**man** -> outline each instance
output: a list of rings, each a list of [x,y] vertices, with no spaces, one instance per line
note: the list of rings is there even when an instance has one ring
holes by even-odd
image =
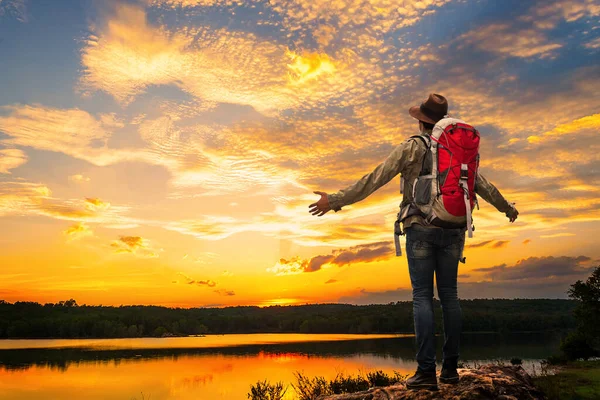
[[[440,383],[457,383],[459,379],[457,368],[459,353],[459,337],[461,332],[462,316],[457,293],[457,274],[459,261],[462,257],[466,226],[447,228],[430,225],[412,204],[413,200],[412,184],[419,175],[424,155],[428,152],[427,141],[417,137],[411,137],[395,148],[385,161],[354,184],[333,194],[315,191],[322,198],[308,207],[311,214],[321,216],[331,210],[340,211],[343,206],[355,203],[367,197],[400,173],[404,179],[403,198],[399,215],[406,235],[406,249],[410,278],[413,291],[413,307],[418,367],[416,373],[407,380],[407,387],[437,389],[436,368],[436,352],[433,303],[433,280],[434,272],[443,313],[444,329],[443,359]],[[409,109],[409,114],[419,121],[420,135],[431,135],[434,125],[447,115],[448,103],[445,97],[438,94],[431,94],[425,102]],[[518,212],[512,204],[507,202],[495,186],[478,173],[475,183],[475,192],[499,211],[506,214],[511,223],[516,220]]]

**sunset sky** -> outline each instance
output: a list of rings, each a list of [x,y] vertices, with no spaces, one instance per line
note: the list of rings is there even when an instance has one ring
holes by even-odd
[[[565,297],[569,284],[587,277],[600,262],[600,5],[597,0],[138,0],[0,0],[0,300],[51,302],[73,298],[80,304],[199,306],[298,304],[322,302],[385,303],[412,298],[406,258],[394,256],[393,224],[400,200],[398,177],[365,200],[319,218],[309,214],[308,205],[319,198],[312,191],[337,192],[374,169],[401,142],[419,130],[407,111],[434,91],[448,97],[451,114],[474,124],[481,132],[481,170],[521,212],[514,225],[483,200],[474,215],[475,237],[467,240],[466,263],[459,266],[459,297],[466,298]]]

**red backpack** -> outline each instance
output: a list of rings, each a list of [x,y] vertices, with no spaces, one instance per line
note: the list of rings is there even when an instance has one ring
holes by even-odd
[[[472,220],[471,213],[477,201],[474,189],[479,165],[479,151],[480,137],[479,133],[475,128],[461,120],[452,118],[444,118],[436,123],[430,135],[418,136],[425,139],[428,146],[428,151],[424,157],[421,171],[419,177],[412,183],[413,197],[413,204],[425,218],[427,222],[433,225],[447,228],[466,227],[468,231],[468,237],[472,237]]]

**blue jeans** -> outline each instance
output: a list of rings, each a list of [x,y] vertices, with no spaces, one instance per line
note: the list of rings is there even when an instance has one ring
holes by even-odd
[[[410,277],[413,290],[413,304],[414,322],[417,347],[416,358],[420,369],[424,371],[436,371],[436,350],[435,327],[433,305],[433,277],[435,272],[438,293],[442,308],[444,328],[443,360],[459,359],[459,341],[462,325],[462,316],[457,293],[457,279],[458,265],[465,239],[465,229],[449,229],[433,227],[425,227],[417,224],[413,224],[405,229],[406,235],[406,250]]]

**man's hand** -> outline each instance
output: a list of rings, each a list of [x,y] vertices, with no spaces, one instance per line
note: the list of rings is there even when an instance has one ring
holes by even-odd
[[[516,220],[519,213],[515,207],[513,202],[512,204],[511,202],[511,208],[507,213],[506,211],[506,215],[509,219],[511,223],[515,221]]]
[[[325,214],[331,210],[326,192],[315,191],[314,193],[320,195],[321,197],[317,202],[309,205],[309,212],[313,215],[321,216]]]

